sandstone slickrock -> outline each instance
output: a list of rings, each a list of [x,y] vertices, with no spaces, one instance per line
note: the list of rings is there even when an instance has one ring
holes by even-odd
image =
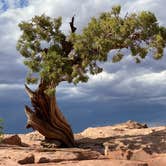
[[[59,166],[150,166],[145,162],[138,161],[120,160],[110,160],[106,159],[104,160],[85,160],[77,161],[79,160],[73,161],[68,161],[60,162],[55,164],[55,163],[35,164],[35,166],[56,166],[54,165]],[[33,166],[31,165],[26,165],[29,166]]]
[[[165,155],[161,155],[157,157],[153,158],[148,161],[149,165],[150,166],[166,166],[166,153]]]
[[[134,152],[133,153],[130,158],[131,160],[135,160],[139,161],[143,160],[146,161],[152,158],[152,155],[146,152],[145,150],[141,149],[139,150],[138,150]]]
[[[26,164],[30,166],[47,166],[51,165],[68,166],[130,166],[166,166],[166,126],[155,127],[151,128],[147,128],[142,124],[136,123],[138,122],[128,121],[128,122],[112,126],[99,127],[93,128],[89,128],[80,133],[75,134],[76,146],[75,148],[58,148],[53,145],[45,147],[41,146],[41,142],[45,138],[37,132],[33,132],[26,134],[19,134],[19,140],[17,145],[4,144],[0,144],[0,165],[7,166],[14,166],[19,164],[16,162],[21,162]],[[13,135],[4,135],[5,138],[9,137],[13,137]],[[30,145],[26,147],[21,145],[24,144]],[[32,164],[27,164],[29,162]]]

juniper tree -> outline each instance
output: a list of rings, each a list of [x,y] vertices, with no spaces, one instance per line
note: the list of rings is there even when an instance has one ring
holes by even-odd
[[[44,135],[46,139],[59,141],[63,146],[70,147],[74,146],[74,139],[72,129],[58,107],[56,100],[56,88],[61,82],[65,81],[69,83],[74,83],[75,85],[81,82],[87,82],[90,74],[94,75],[102,72],[103,68],[101,67],[99,62],[106,62],[111,51],[114,50],[114,54],[112,57],[112,62],[118,62],[124,58],[123,49],[128,49],[134,60],[138,63],[148,55],[149,56],[153,55],[154,59],[160,59],[163,55],[166,42],[166,27],[160,26],[154,14],[147,11],[143,11],[139,13],[133,13],[121,16],[121,6],[116,6],[109,12],[104,12],[98,17],[93,17],[80,34],[76,33],[76,28],[74,24],[74,16],[70,23],[70,33],[67,35],[61,31],[62,17],[52,18],[45,15],[37,16],[26,22],[24,21],[19,24],[22,34],[19,39],[17,45],[17,49],[24,58],[24,63],[29,69],[26,79],[27,84],[37,84],[37,89],[33,92],[26,84],[25,87],[26,91],[30,98],[34,111],[32,111],[30,107],[25,106],[25,112],[28,118],[27,124],[27,128],[31,127]]]

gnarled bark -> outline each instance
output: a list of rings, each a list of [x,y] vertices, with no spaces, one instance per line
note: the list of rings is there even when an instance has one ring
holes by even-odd
[[[39,131],[42,135],[44,135],[47,140],[55,140],[61,143],[62,146],[69,147],[73,147],[74,145],[74,139],[72,130],[70,126],[58,107],[57,105],[55,96],[48,96],[48,95],[44,93],[44,90],[41,85],[36,91],[32,91],[30,88],[25,85],[25,89],[27,93],[31,100],[32,105],[34,109],[34,111],[33,111],[27,106],[25,106],[25,112],[27,116],[28,120],[27,121],[27,128],[32,128]]]

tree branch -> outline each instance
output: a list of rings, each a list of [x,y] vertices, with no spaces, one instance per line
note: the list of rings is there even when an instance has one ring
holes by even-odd
[[[76,30],[77,29],[74,25],[74,20],[75,14],[72,18],[70,24],[69,22],[72,33],[74,33]]]
[[[29,97],[32,98],[33,98],[34,94],[34,93],[25,83],[25,90]]]
[[[61,42],[63,53],[64,51],[65,56],[69,56],[68,55],[71,51],[73,48],[73,43],[70,41],[66,41],[66,36]],[[74,17],[76,16],[73,16],[70,23],[69,22],[70,25],[71,31],[73,34],[76,30],[77,29],[74,25]]]

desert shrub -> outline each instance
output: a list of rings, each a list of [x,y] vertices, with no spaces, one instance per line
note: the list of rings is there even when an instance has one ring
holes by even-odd
[[[0,119],[0,143],[3,137],[3,121],[4,120]]]

